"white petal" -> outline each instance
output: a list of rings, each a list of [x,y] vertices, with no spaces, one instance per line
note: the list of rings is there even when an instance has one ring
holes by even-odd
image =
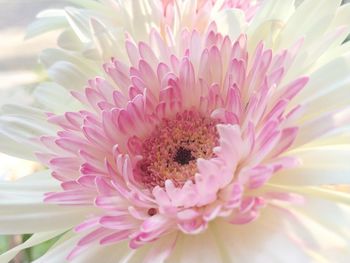
[[[338,83],[338,85],[332,85],[327,89],[318,91],[318,96],[311,98],[304,102],[305,109],[305,113],[302,118],[303,122],[320,116],[325,113],[343,109],[350,105],[350,88],[349,90],[350,82],[350,76],[347,81],[343,83]]]
[[[334,200],[325,199],[311,196],[305,196],[305,205],[299,206],[294,207],[293,209],[314,220],[330,231],[334,232],[343,238],[347,238],[347,242],[350,242],[350,231],[348,226],[350,221],[350,206],[341,205]],[[338,191],[329,189],[324,189],[325,192],[332,192],[336,193]],[[320,240],[321,242],[325,242],[327,240]]]
[[[349,128],[350,118],[350,107],[345,108],[345,109],[328,113],[322,115],[316,119],[305,123],[300,126],[299,129],[296,140],[290,149],[294,149],[303,145],[311,142],[329,134],[335,134],[345,130],[346,129]]]
[[[37,118],[30,117],[29,115],[24,116],[16,115],[2,115],[0,118],[0,130],[2,133],[15,140],[22,141],[30,140],[38,136],[44,135],[48,135],[53,134],[54,130],[52,126],[46,120],[42,120]]]
[[[80,10],[76,8],[70,7],[66,7],[68,8],[65,8],[67,20],[71,27],[79,38],[83,43],[89,43],[91,40],[91,36],[88,25],[89,21],[89,17],[83,15],[85,14]]]
[[[144,259],[143,263],[163,263],[173,252],[173,248],[175,247],[177,240],[178,233],[173,233],[163,237],[159,240],[151,244],[151,248],[147,255]]]
[[[303,36],[305,40],[304,44],[306,45],[313,41],[318,41],[332,21],[336,10],[340,5],[341,0],[305,0],[297,9],[295,13],[291,16],[286,25],[282,30],[279,36],[280,40],[279,47],[285,48],[298,39]],[[302,20],[302,28],[300,24]]]
[[[248,34],[257,33],[256,30],[266,23],[270,21],[276,21],[283,22],[287,21],[289,17],[294,11],[294,0],[267,0],[262,3],[262,7],[253,18],[252,22],[248,29]]]
[[[105,11],[112,11],[106,7],[106,6],[110,7],[108,5],[108,1],[102,1],[98,2],[93,0],[69,0],[66,2],[72,3],[75,5],[89,9]]]
[[[285,24],[289,17],[293,14],[294,10],[294,0],[266,0],[262,2],[262,7],[257,13],[251,22],[247,30],[249,49],[250,52],[253,52],[259,42],[262,40],[269,46],[273,47],[276,35],[281,29]]]
[[[49,171],[45,171],[22,178],[16,181],[4,182],[0,182],[0,234],[16,234],[42,232],[60,229],[68,229],[83,221],[87,215],[95,211],[94,207],[60,206],[43,202],[44,193],[60,189],[57,181],[51,178]]]
[[[111,57],[116,57],[120,60],[126,61],[127,58],[124,46],[125,46],[125,41],[124,37],[123,30],[116,28],[109,28],[99,22],[95,19],[91,19],[90,24],[91,29],[92,33],[92,38],[98,51],[103,61],[108,61]]]
[[[244,225],[234,226],[222,221],[217,221],[214,226],[217,238],[217,243],[221,246],[226,257],[226,261],[222,262],[242,262],[257,263],[274,262],[293,263],[298,262],[307,263],[312,262],[303,247],[292,240],[289,235],[289,230],[287,226],[288,219],[288,215],[281,215],[277,210],[269,208],[265,208],[262,215],[254,222]]]
[[[307,196],[316,197],[327,200],[331,200],[335,202],[336,203],[340,203],[349,205],[350,203],[350,194],[345,192],[329,189],[323,186],[304,186],[302,187],[298,186],[282,185],[284,184],[267,183],[262,190],[267,191],[279,191],[291,193],[296,193],[304,195],[302,196]]]
[[[59,84],[69,90],[77,90],[85,88],[87,85],[87,81],[92,77],[88,73],[79,68],[79,66],[73,63],[65,61],[59,61],[54,64],[48,69],[48,74],[51,79]]]
[[[245,18],[244,14],[241,10],[231,9],[227,9],[225,10],[220,12],[213,18],[217,24],[218,30],[221,34],[227,35],[232,39],[237,39],[237,37],[241,34],[244,29],[245,25]]]
[[[284,78],[283,83],[287,83],[292,81],[296,78],[301,75],[311,74],[311,80],[312,82],[314,72],[321,68],[328,63],[332,62],[335,58],[339,57],[334,51],[341,45],[346,38],[349,30],[347,26],[341,26],[325,33],[317,42],[313,43],[308,46],[301,46],[297,53],[291,68],[287,73]],[[335,84],[343,79],[337,79]],[[333,54],[330,58],[328,54]],[[319,86],[318,88],[320,91],[321,89]]]
[[[350,142],[350,127],[346,127],[342,129],[337,129],[337,130],[331,133],[316,140],[315,140],[308,144],[309,147],[317,147],[331,145],[345,145]]]
[[[90,78],[97,75],[100,75],[102,66],[102,62],[101,61],[97,61],[95,62],[70,52],[64,51],[66,50],[55,49],[49,48],[51,49],[44,49],[40,55],[40,60],[46,67],[50,67],[54,65],[56,63],[60,61],[65,61],[75,65],[79,67],[80,70],[90,76]]]
[[[81,234],[77,234],[70,231],[63,235],[45,254],[33,262],[34,263],[43,263],[47,262],[54,263],[68,263],[67,257],[70,252],[74,247],[82,236]]]
[[[24,147],[23,144],[19,143],[5,135],[0,131],[0,148],[2,153],[6,153],[8,155],[27,160],[36,161],[38,161],[37,160],[33,153],[34,152],[36,148],[28,146]]]
[[[55,127],[47,122],[44,112],[33,108],[14,105],[6,105],[3,109],[4,114],[0,116],[0,144],[2,152],[21,158],[32,160],[37,160],[32,153],[40,149],[40,145],[35,140],[38,136],[54,134],[56,129]]]
[[[209,227],[205,232],[197,235],[188,235],[180,234],[177,240],[176,246],[170,257],[166,262],[173,263],[195,263],[199,262],[204,263],[223,262],[221,257],[221,253],[214,235]]]
[[[32,193],[37,193],[41,194],[43,192],[57,191],[60,190],[60,182],[54,179],[51,175],[49,170],[43,170],[13,181],[6,182],[0,181],[2,189],[1,194],[6,194],[15,192]],[[4,205],[8,200],[0,200]]]
[[[76,51],[78,52],[83,50],[84,46],[85,45],[81,42],[72,29],[68,28],[70,29],[67,29],[60,34],[57,40],[57,45],[63,49],[74,51]]]
[[[333,60],[314,71],[310,76],[310,80],[306,86],[301,92],[301,93],[294,98],[293,101],[294,104],[303,104],[313,99],[317,99],[318,97],[323,96],[328,92],[334,91],[349,83],[350,79],[349,75],[350,65],[350,55],[348,54],[343,56],[334,58]],[[338,101],[331,101],[331,103],[336,104]],[[344,96],[349,92],[345,92]]]
[[[37,118],[41,120],[46,120],[46,117],[43,111],[42,110],[31,107],[23,106],[16,104],[6,104],[1,107],[1,113],[5,115],[25,115],[32,118]]]
[[[307,148],[294,151],[290,153],[290,155],[300,159],[301,165],[295,168],[282,171],[278,173],[273,177],[271,182],[278,184],[289,185],[313,185],[336,184],[350,184],[350,164],[349,160],[350,152],[350,146],[338,146],[327,146],[315,148]]]
[[[348,3],[339,7],[335,15],[335,17],[330,26],[328,29],[329,31],[337,28],[340,26],[344,25],[349,26],[350,8],[350,4]]]
[[[43,83],[34,89],[33,95],[35,98],[37,103],[41,106],[46,110],[53,113],[58,114],[62,114],[65,112],[82,110],[83,106],[75,99],[74,99],[68,91],[62,87],[54,83]]]
[[[313,241],[314,252],[319,252],[318,256],[321,256],[324,261],[315,261],[318,262],[336,262],[345,263],[349,259],[350,253],[348,249],[350,245],[350,232],[348,226],[350,219],[350,209],[348,205],[339,205],[336,200],[329,200],[310,195],[304,196],[306,202],[302,205],[296,206],[290,206],[287,208],[289,213],[294,216],[294,222],[291,226],[296,237],[301,237],[308,235]],[[296,225],[300,225],[299,229],[294,226]],[[330,191],[337,192],[334,190],[328,190]]]
[[[38,19],[29,25],[26,31],[26,35],[25,38],[31,38],[44,33],[61,28],[68,26],[67,20],[66,19],[62,10],[45,10],[37,15]]]
[[[70,261],[67,260],[67,257],[82,236],[82,234],[76,234],[72,232],[69,232],[61,238],[48,252],[38,259],[32,263],[64,263],[68,262],[81,263],[94,263],[98,262],[109,263],[123,262],[124,259],[132,252],[128,246],[127,242],[123,242],[107,246],[102,246],[98,244],[92,244],[79,254]]]

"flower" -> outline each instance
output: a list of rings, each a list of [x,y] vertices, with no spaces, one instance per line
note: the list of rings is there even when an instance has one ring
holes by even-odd
[[[246,0],[229,0],[221,1],[203,0],[196,2],[191,0],[175,1],[168,1],[154,0],[148,1],[142,0],[134,1],[130,0],[122,1],[96,1],[74,0],[75,6],[69,6],[61,10],[59,9],[45,10],[37,15],[38,19],[28,27],[27,38],[33,37],[51,30],[59,29],[63,31],[57,39],[58,49],[45,49],[40,56],[40,60],[47,69],[48,82],[44,82],[37,88],[34,94],[40,106],[46,110],[53,110],[41,97],[43,93],[47,94],[53,86],[57,89],[65,88],[69,90],[73,89],[82,89],[88,79],[95,75],[104,76],[105,74],[100,66],[112,57],[117,57],[123,61],[127,61],[124,50],[125,34],[129,34],[137,41],[148,41],[151,29],[159,31],[164,39],[168,30],[177,39],[183,28],[194,29],[203,32],[208,26],[211,20],[217,17],[225,18],[230,15],[241,23],[245,23],[245,14],[250,20],[259,6],[256,1]]]
[[[12,184],[1,183],[2,195],[0,218],[1,233],[38,233],[21,246],[3,255],[1,259],[10,259],[16,251],[64,233],[59,242],[37,262],[62,262],[67,258],[75,262],[94,262],[102,260],[116,262],[266,262],[276,260],[284,262],[337,261],[350,257],[347,250],[350,238],[346,227],[349,220],[349,195],[324,185],[348,184],[350,175],[348,133],[346,128],[350,120],[348,74],[350,69],[348,44],[342,44],[348,33],[348,6],[339,7],[340,1],[321,1],[307,0],[294,11],[293,1],[267,1],[249,23],[240,24],[235,12],[230,12],[211,23],[205,31],[183,29],[179,35],[170,31],[165,35],[156,29],[150,31],[150,41],[140,41],[129,34],[125,41],[125,54],[104,64],[105,75],[91,79],[84,90],[71,92],[81,104],[71,101],[62,105],[39,93],[47,102],[56,102],[58,113],[47,113],[48,123],[40,110],[8,105],[0,123],[0,144],[11,142],[13,153],[32,158],[34,152],[53,174],[46,171]],[[309,18],[299,31],[294,30],[307,13]],[[238,23],[228,27],[224,20]]]
[[[298,127],[291,123],[300,109],[298,105],[286,111],[289,102],[305,87],[308,77],[300,77],[276,91],[295,53],[288,50],[274,55],[261,44],[257,46],[252,65],[248,65],[247,41],[244,35],[234,42],[218,33],[213,23],[204,38],[195,31],[183,31],[181,57],[176,55],[176,46],[167,46],[155,30],[151,36],[159,41],[150,46],[142,42],[137,47],[130,38],[125,42],[130,65],[115,59],[103,66],[112,82],[99,78],[90,81],[84,93],[73,93],[87,109],[79,112],[67,112],[63,115],[49,115],[49,122],[60,126],[57,136],[41,136],[40,141],[50,150],[36,155],[48,166],[56,179],[62,182],[63,191],[46,194],[45,201],[65,205],[93,205],[102,210],[101,214],[94,216],[76,227],[77,232],[88,231],[68,258],[72,258],[81,250],[96,241],[103,245],[128,240],[130,247],[134,249],[178,231],[188,234],[197,234],[206,230],[210,222],[219,217],[232,224],[246,224],[256,219],[268,200],[296,201],[294,195],[273,193],[263,194],[249,193],[254,189],[260,189],[278,171],[297,165],[295,158],[282,156],[294,141],[298,133]]]

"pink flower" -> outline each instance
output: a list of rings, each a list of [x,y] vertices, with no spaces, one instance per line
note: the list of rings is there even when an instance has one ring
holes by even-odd
[[[7,105],[0,110],[0,151],[31,160],[40,159],[49,168],[14,182],[0,182],[0,234],[34,233],[26,242],[0,255],[0,262],[8,262],[21,250],[59,236],[59,241],[34,263],[60,263],[69,261],[88,263],[102,262],[147,263],[247,262],[251,263],[274,262],[345,262],[350,257],[349,246],[350,194],[339,191],[338,185],[349,185],[350,163],[349,124],[350,118],[349,97],[350,45],[344,42],[349,32],[350,7],[340,4],[341,0],[306,0],[298,6],[291,0],[266,0],[251,20],[247,21],[242,11],[231,7],[223,0],[215,2],[212,10],[206,9],[213,1],[175,1],[179,6],[169,4],[165,15],[161,0],[100,1],[73,0],[80,7],[44,12],[34,25],[32,34],[59,27],[65,30],[57,41],[62,49],[46,50],[41,57],[48,69],[48,81],[35,89],[33,106]]]
[[[217,33],[214,23],[204,37],[195,31],[183,31],[181,50],[176,52],[176,46],[167,46],[157,32],[153,30],[151,38],[155,40],[149,45],[142,42],[136,45],[131,38],[125,42],[130,64],[126,65],[116,59],[104,65],[108,80],[98,77],[90,81],[84,93],[72,93],[87,108],[77,112],[67,112],[63,115],[49,115],[49,121],[61,127],[56,136],[41,136],[40,140],[47,148],[48,152],[36,154],[52,171],[52,176],[61,182],[62,191],[46,194],[45,201],[67,206],[96,206],[100,212],[75,227],[76,231],[85,233],[69,256],[70,260],[96,242],[104,245],[128,240],[131,248],[136,249],[148,243],[173,233],[197,234],[205,231],[212,220],[222,218],[226,224],[246,224],[257,219],[262,208],[273,199],[292,203],[301,201],[299,196],[271,191],[260,191],[276,172],[296,166],[298,162],[295,158],[283,156],[298,136],[298,127],[293,122],[303,109],[297,105],[290,107],[291,102],[308,81],[308,77],[300,77],[284,85],[279,84],[292,61],[299,42],[292,48],[275,54],[261,43],[256,47],[254,56],[247,54],[247,38],[243,35],[234,41]],[[166,248],[168,255],[176,239],[176,234]]]

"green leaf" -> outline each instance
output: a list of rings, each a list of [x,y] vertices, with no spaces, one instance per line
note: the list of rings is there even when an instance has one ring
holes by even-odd
[[[0,254],[1,254],[8,250],[9,248],[9,237],[7,236],[0,236]]]
[[[28,249],[29,251],[30,262],[31,261],[33,261],[38,258],[45,254],[48,250],[59,238],[60,237],[56,237],[41,244]]]

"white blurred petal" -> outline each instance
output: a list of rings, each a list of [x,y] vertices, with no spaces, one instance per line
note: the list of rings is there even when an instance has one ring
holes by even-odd
[[[58,181],[52,178],[49,171],[43,171],[23,178],[16,181],[4,182],[0,182],[0,234],[17,234],[41,232],[51,231],[61,229],[69,229],[85,219],[88,214],[94,211],[93,207],[60,206],[43,202],[44,194],[47,192],[58,190],[60,189]]]
[[[178,262],[179,263],[195,263],[199,262],[203,263],[222,262],[221,253],[220,249],[213,233],[209,227],[205,232],[200,234],[194,235],[188,235],[180,234],[177,240],[176,246],[173,252],[167,262],[172,263]]]
[[[288,219],[286,215],[282,216],[277,210],[270,208],[265,208],[261,216],[258,220],[249,224],[236,226],[221,222],[215,223],[214,228],[216,232],[217,242],[222,246],[223,252],[227,257],[226,259],[235,262],[244,262],[255,263],[276,262],[291,263],[300,262],[307,263],[312,262],[312,259],[302,245],[295,242],[290,238],[288,226]],[[216,262],[227,262],[225,260]]]
[[[43,135],[53,134],[57,128],[47,122],[46,117],[43,111],[34,108],[16,105],[7,105],[2,108],[3,115],[0,116],[0,144],[2,152],[13,155],[17,157],[32,160],[36,160],[33,154],[36,151],[41,148],[35,140],[36,137]]]
[[[217,24],[219,32],[225,35],[227,35],[232,39],[237,39],[239,36],[243,31],[246,25],[244,13],[240,10],[230,9],[225,10],[220,12],[214,17],[213,18]]]
[[[57,84],[50,82],[47,83],[43,83],[36,87],[33,93],[37,103],[41,106],[46,110],[50,112],[58,114],[63,114],[64,112],[75,111],[84,107],[75,99],[71,95],[67,90]],[[63,104],[63,100],[65,103]]]
[[[278,173],[272,178],[272,182],[274,183],[286,185],[313,185],[336,184],[350,184],[350,164],[349,160],[350,152],[350,145],[328,146],[302,149],[291,152],[290,155],[296,157],[301,161],[301,165],[295,168],[285,170]]]

